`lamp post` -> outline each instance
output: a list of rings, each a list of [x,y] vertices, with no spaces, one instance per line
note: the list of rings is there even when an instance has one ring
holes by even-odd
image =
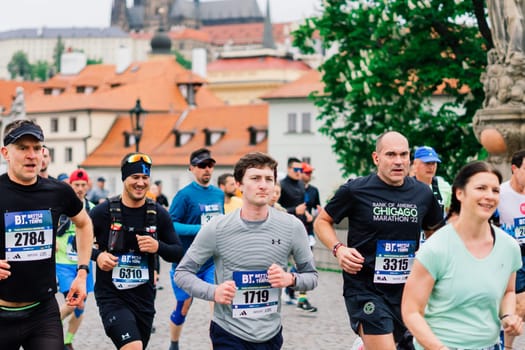
[[[144,121],[147,111],[142,108],[140,99],[137,99],[135,106],[129,111],[130,121],[131,119],[132,133],[133,137],[134,137],[136,152],[139,152],[139,147],[140,141],[142,134],[142,129]]]

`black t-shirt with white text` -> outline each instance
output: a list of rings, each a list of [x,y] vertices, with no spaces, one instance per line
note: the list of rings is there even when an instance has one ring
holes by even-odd
[[[418,248],[421,229],[431,229],[442,220],[442,211],[430,188],[426,185],[412,178],[406,177],[402,186],[391,186],[385,183],[375,174],[349,181],[340,187],[325,209],[337,224],[347,216],[349,227],[347,245],[358,250],[365,259],[363,270],[353,275],[344,272],[344,296],[359,294],[363,288],[381,295],[394,304],[400,304],[403,287],[415,257],[415,252]]]

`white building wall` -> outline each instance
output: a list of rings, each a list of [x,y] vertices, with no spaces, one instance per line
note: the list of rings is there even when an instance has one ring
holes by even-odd
[[[116,113],[104,112],[89,112],[84,110],[82,111],[76,111],[28,114],[28,118],[35,120],[42,127],[45,137],[45,145],[53,150],[54,156],[49,167],[49,172],[53,177],[63,172],[69,173],[76,169],[95,148],[99,145],[106,135],[114,121],[116,117]],[[76,118],[76,132],[70,129],[70,118]],[[55,132],[52,128],[53,119],[57,119],[58,127]],[[71,160],[67,159],[67,149],[71,150]]]
[[[11,79],[7,67],[14,53],[18,51],[22,51],[26,53],[30,63],[34,64],[38,61],[45,61],[49,63],[53,62],[54,49],[57,43],[57,38],[19,38],[0,40],[0,79]],[[117,60],[117,51],[120,46],[125,46],[131,48],[135,46],[131,37],[125,38],[82,38],[62,38],[65,50],[71,48],[75,50],[80,50],[86,53],[88,59],[102,59],[103,64],[116,64]],[[132,60],[145,60],[145,54],[139,54],[145,48],[141,47],[137,50],[131,50],[132,54]]]
[[[339,186],[345,182],[340,170],[341,165],[337,163],[335,155],[332,151],[329,139],[317,131],[321,124],[316,118],[318,114],[317,109],[312,102],[305,98],[295,99],[274,99],[266,100],[269,104],[269,122],[268,151],[279,163],[278,173],[286,175],[287,169],[287,158],[296,157],[300,159],[309,158],[312,165],[315,169],[311,183],[319,189],[321,202],[323,206]],[[311,113],[312,133],[288,133],[288,113],[297,113],[299,122],[297,129],[301,130],[300,119],[301,113]]]

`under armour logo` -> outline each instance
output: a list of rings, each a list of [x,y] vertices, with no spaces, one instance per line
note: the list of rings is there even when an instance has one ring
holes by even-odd
[[[272,244],[279,244],[280,245],[281,244],[281,240],[280,239],[274,240],[276,239],[272,239]]]
[[[129,333],[129,332],[125,334],[122,334],[121,337],[122,339],[120,340],[125,340],[131,338],[130,334]]]

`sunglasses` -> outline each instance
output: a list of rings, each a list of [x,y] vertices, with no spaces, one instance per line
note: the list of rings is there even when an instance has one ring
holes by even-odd
[[[301,167],[294,167],[293,170],[294,172],[298,172],[302,173],[303,171]]]
[[[311,172],[302,172],[307,175],[311,175],[313,173]]]
[[[196,165],[199,169],[214,168],[215,163],[211,162],[203,162],[201,163],[200,163]]]
[[[142,161],[150,165],[152,164],[152,160],[151,159],[148,155],[140,153],[136,154],[134,154],[130,156],[126,159],[126,163],[134,163]]]

